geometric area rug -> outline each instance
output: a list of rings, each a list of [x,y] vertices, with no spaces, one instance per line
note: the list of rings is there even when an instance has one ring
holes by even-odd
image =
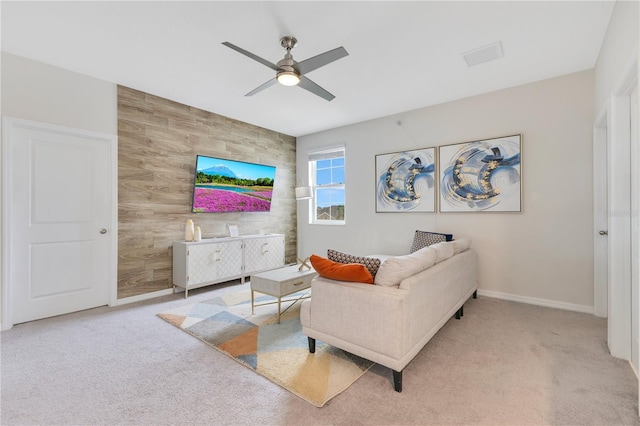
[[[374,363],[316,340],[316,350],[314,354],[309,353],[307,336],[303,335],[299,316],[300,302],[283,304],[282,309],[289,307],[281,316],[281,323],[277,324],[277,304],[256,306],[255,315],[251,315],[250,291],[243,291],[187,305],[161,313],[157,316],[222,352],[263,376],[317,407],[321,407],[332,398],[344,391],[368,370]],[[272,302],[274,298],[256,292],[256,303]],[[289,296],[299,297],[302,293]]]

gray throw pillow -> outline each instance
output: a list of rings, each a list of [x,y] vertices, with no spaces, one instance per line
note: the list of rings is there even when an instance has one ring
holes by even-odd
[[[435,244],[439,242],[448,241],[452,241],[454,235],[450,234],[446,234],[424,231],[416,230],[415,233],[413,243],[411,247],[410,254],[425,247]]]
[[[369,271],[374,278],[379,268],[381,263],[380,259],[376,258],[357,256],[347,254],[331,249],[327,249],[327,258],[332,261],[345,264],[356,263],[363,264]]]

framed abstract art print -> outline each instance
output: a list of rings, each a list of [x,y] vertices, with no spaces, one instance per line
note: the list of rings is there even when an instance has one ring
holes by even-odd
[[[439,212],[522,212],[521,173],[521,134],[503,137],[456,144],[439,147]]]
[[[427,148],[417,150],[375,155],[376,190],[376,212],[435,212],[435,148]]]

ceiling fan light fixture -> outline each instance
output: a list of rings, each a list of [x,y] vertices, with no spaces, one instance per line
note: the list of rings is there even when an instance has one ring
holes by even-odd
[[[223,42],[222,44],[266,66],[276,72],[276,79],[272,78],[248,93],[244,96],[251,96],[277,83],[287,86],[298,86],[328,101],[334,100],[335,96],[305,76],[308,73],[333,62],[348,55],[348,52],[342,47],[337,48],[309,58],[300,62],[296,62],[292,57],[291,52],[297,41],[293,36],[286,36],[281,39],[281,46],[285,48],[286,52],[284,58],[279,61],[275,64],[228,42]]]
[[[277,73],[277,79],[279,83],[285,86],[295,86],[300,82],[300,78],[298,74],[292,71],[282,71]]]

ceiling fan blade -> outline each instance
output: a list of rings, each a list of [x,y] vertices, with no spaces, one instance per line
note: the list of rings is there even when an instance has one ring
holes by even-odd
[[[328,101],[332,100],[336,97],[306,77],[304,76],[300,76],[300,81],[297,85],[309,91],[314,94],[323,98]]]
[[[293,66],[298,70],[298,72],[303,75],[314,70],[330,63],[348,55],[348,53],[344,47],[339,47],[334,49],[299,62]]]
[[[222,44],[242,54],[251,58],[276,71],[280,70],[277,65],[270,62],[258,56],[239,47],[231,43],[227,42],[223,42]]]
[[[276,78],[273,78],[264,83],[251,91],[244,96],[251,96],[266,89],[267,88],[277,83],[277,82]]]

